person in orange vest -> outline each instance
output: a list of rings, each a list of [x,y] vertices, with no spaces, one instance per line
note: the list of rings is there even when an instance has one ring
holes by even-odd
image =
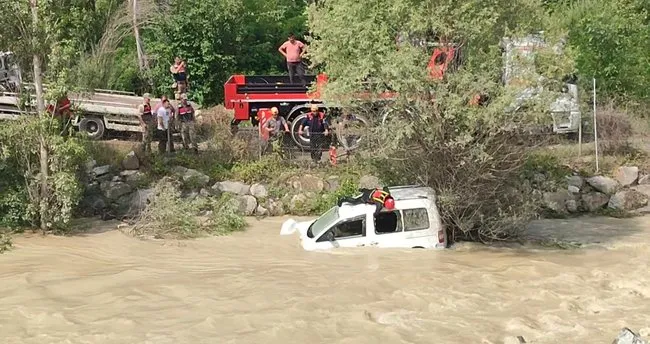
[[[394,209],[395,205],[395,201],[387,188],[383,189],[377,188],[371,189],[363,188],[358,190],[362,194],[357,197],[340,197],[337,204],[340,208],[344,203],[354,204],[352,205],[361,204],[371,204],[376,206],[375,214],[379,213],[383,207],[384,208],[390,211]]]
[[[195,112],[193,108],[187,99],[187,95],[184,93],[180,95],[181,102],[178,108],[178,117],[180,121],[181,127],[181,134],[183,145],[186,150],[189,149],[190,143],[195,153],[198,153],[198,145],[196,141],[195,132]]]
[[[325,143],[325,136],[329,135],[329,127],[325,120],[325,116],[323,112],[320,112],[317,104],[311,104],[311,110],[301,124],[298,131],[299,135],[302,135],[304,127],[309,127],[309,135],[312,160],[317,163],[321,161],[322,155],[322,148]]]
[[[71,108],[71,102],[67,96],[63,96],[62,98],[58,100],[55,104],[51,104],[47,106],[47,111],[59,120],[60,130],[60,136],[68,136],[71,123],[73,115]]]

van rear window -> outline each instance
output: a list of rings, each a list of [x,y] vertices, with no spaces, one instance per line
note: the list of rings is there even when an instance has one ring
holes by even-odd
[[[419,208],[415,209],[407,209],[403,210],[404,231],[412,231],[428,229],[430,225],[429,220],[428,212],[426,208]]]

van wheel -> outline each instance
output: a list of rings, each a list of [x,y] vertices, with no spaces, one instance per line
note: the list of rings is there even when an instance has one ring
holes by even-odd
[[[87,135],[87,137],[93,140],[98,140],[103,137],[105,130],[105,126],[102,119],[97,117],[85,117],[80,120],[79,126],[79,130]]]

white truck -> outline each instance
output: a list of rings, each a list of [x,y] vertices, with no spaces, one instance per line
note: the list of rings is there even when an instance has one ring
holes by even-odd
[[[139,123],[138,114],[138,105],[142,104],[143,98],[131,92],[125,92],[99,89],[87,94],[73,93],[68,95],[75,115],[72,124],[82,132],[86,133],[89,138],[97,140],[103,138],[107,130],[123,132],[141,133],[142,129]],[[10,52],[0,52],[0,119],[15,119],[22,115],[34,113],[35,103],[33,96],[33,87],[22,82],[21,71],[15,60],[15,55]],[[160,98],[151,99],[152,107],[160,103]],[[200,113],[197,103],[190,102],[197,111],[196,116]]]
[[[503,80],[504,85],[515,85],[532,76],[542,81],[541,77],[534,68],[535,53],[541,48],[548,47],[543,37],[543,31],[520,38],[503,38],[501,42],[504,64]],[[553,132],[559,134],[573,134],[578,133],[581,122],[581,114],[580,110],[577,85],[572,81],[567,81],[564,85],[561,95],[552,102],[549,109],[553,122]],[[525,87],[507,111],[517,111],[529,99],[537,97],[543,90],[541,86],[536,87]],[[564,42],[553,47],[554,52],[559,54],[562,50]]]
[[[368,204],[360,204],[354,205],[344,202],[342,206],[335,206],[318,218],[310,221],[298,222],[292,219],[285,221],[281,228],[280,235],[286,235],[299,234],[301,246],[308,251],[328,250],[334,248],[376,247],[381,248],[412,248],[445,249],[448,244],[446,232],[443,227],[436,203],[436,197],[433,189],[429,187],[417,186],[396,186],[388,188],[395,201],[395,208],[389,211],[385,209],[375,215],[376,206]]]

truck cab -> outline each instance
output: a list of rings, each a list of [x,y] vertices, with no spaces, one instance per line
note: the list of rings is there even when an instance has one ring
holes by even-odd
[[[392,211],[384,210],[375,215],[375,205],[365,204],[334,206],[317,219],[311,221],[297,222],[291,218],[282,224],[281,235],[290,235],[298,231],[300,236],[301,246],[307,251],[320,250],[329,250],[335,248],[369,247],[390,248],[424,248],[441,249],[447,247],[447,237],[441,222],[433,189],[428,187],[413,186],[389,187],[391,194],[395,200],[395,207]]]

